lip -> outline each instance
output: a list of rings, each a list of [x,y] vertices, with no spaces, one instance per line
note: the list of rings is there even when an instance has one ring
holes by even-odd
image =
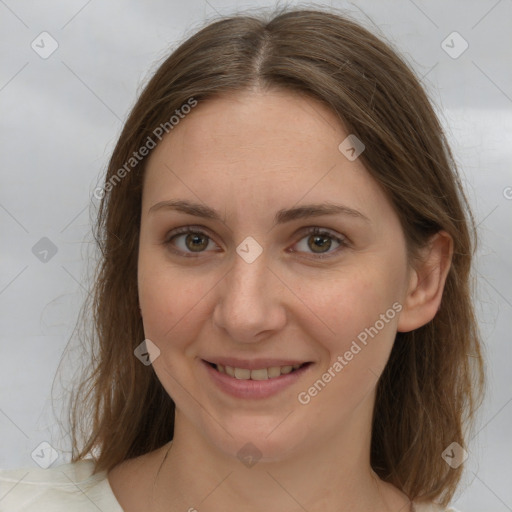
[[[268,398],[277,394],[295,383],[309,370],[313,363],[309,362],[304,366],[288,374],[285,374],[278,377],[266,380],[241,380],[220,372],[214,368],[205,360],[201,360],[201,366],[204,368],[212,382],[223,392],[235,398],[250,399],[261,399]],[[218,359],[218,364],[224,364],[219,361],[239,361],[240,366],[233,364],[234,366],[242,368],[255,369],[268,367],[273,366],[285,366],[291,364],[291,361],[285,361],[284,363],[276,364],[277,360],[256,360],[251,361],[252,368],[246,365],[250,362],[227,358],[225,359]],[[273,363],[266,367],[268,361]],[[296,362],[293,364],[301,364],[301,362]],[[226,363],[229,367],[232,364]]]

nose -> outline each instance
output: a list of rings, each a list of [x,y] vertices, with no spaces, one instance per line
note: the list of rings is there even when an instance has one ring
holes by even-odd
[[[238,343],[250,343],[257,342],[281,330],[286,322],[286,310],[284,302],[286,298],[286,290],[278,278],[269,267],[264,253],[250,264],[236,254],[231,268],[216,288],[217,292],[216,303],[213,314],[213,324],[224,331],[226,336]]]

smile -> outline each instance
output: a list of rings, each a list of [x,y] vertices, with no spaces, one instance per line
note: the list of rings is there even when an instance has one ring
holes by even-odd
[[[218,364],[211,363],[220,373],[224,373],[239,380],[256,380],[261,381],[276,378],[282,375],[286,375],[298,369],[308,363],[299,364],[291,366],[292,365],[280,366],[274,366],[266,368],[252,369],[233,367],[227,365],[225,366]]]
[[[314,364],[310,362],[280,365],[275,362],[270,366],[261,363],[253,362],[246,365],[254,368],[246,368],[239,366],[218,363],[202,360],[202,366],[209,376],[210,382],[214,385],[212,389],[217,389],[223,393],[239,399],[262,399],[276,396],[299,380]]]

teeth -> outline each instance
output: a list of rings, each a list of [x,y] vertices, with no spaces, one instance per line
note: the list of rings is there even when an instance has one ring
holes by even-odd
[[[248,369],[234,368],[235,378],[239,379],[244,380],[250,379],[251,374],[251,370]]]
[[[269,378],[273,378],[277,377],[281,375],[281,368],[279,367],[271,367],[267,369],[268,376]]]
[[[252,380],[268,380],[268,369],[265,368],[261,369],[251,370],[250,375]]]
[[[293,366],[289,365],[280,367],[272,367],[252,370],[221,365],[217,363],[216,367],[218,371],[240,380],[266,380],[278,377],[282,375],[288,374],[302,366],[299,364]]]

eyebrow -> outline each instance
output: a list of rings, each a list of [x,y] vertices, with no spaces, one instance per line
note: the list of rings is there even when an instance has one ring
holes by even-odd
[[[328,203],[320,203],[318,204],[309,204],[280,210],[275,214],[274,221],[274,225],[290,222],[298,219],[328,215],[340,214],[360,219],[368,223],[371,223],[368,217],[356,210],[343,205]],[[159,202],[154,205],[148,210],[148,214],[163,210],[174,210],[198,217],[224,222],[217,211],[203,204],[193,202],[186,200],[169,200]]]

